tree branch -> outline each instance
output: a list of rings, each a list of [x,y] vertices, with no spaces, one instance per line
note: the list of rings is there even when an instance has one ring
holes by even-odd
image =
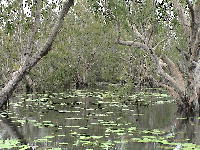
[[[194,8],[195,22],[196,27],[197,25],[196,29],[197,31],[200,26],[200,1],[198,0],[196,0],[194,4]]]
[[[162,40],[157,43],[156,46],[153,47],[154,50],[156,50],[159,45],[160,47],[160,43],[161,44],[167,40],[169,39],[167,38],[166,38]]]
[[[181,99],[180,98],[179,94],[175,91],[175,89],[168,85],[163,83],[158,83],[158,85],[159,85],[166,89],[171,96],[177,99]]]
[[[195,15],[193,5],[190,1],[191,0],[186,0],[189,10],[191,18],[191,22],[190,20],[191,23],[191,27],[193,31],[193,29],[195,24]]]
[[[182,87],[179,87],[179,86],[173,78],[168,74],[164,71],[160,64],[159,65],[158,67],[157,65],[158,71],[158,72],[167,82],[168,80],[168,84],[178,93],[180,97],[184,96],[184,92],[186,91],[182,91],[184,90],[180,88]]]
[[[179,69],[176,65],[171,59],[166,56],[165,56],[161,58],[163,59],[163,60],[168,66],[172,76],[175,77],[176,81],[175,81],[178,86],[182,88],[180,89],[183,91],[185,91],[185,83],[183,78],[183,74],[181,73]]]
[[[193,61],[197,61],[198,59],[199,53],[200,37],[200,1],[194,1],[196,2],[192,5],[193,7],[191,8],[194,14],[193,13],[194,17],[193,23],[191,26],[192,28],[193,26],[191,35],[190,40],[190,53],[191,51],[190,59],[191,63]],[[188,6],[189,8],[189,5]]]
[[[132,41],[124,41],[119,38],[117,41],[117,43],[123,45],[136,47],[147,51],[150,55],[152,60],[156,66],[158,71],[158,74],[164,78],[172,88],[170,89],[174,89],[180,96],[183,96],[185,91],[185,89],[180,86],[179,85],[172,77],[163,70],[160,60],[156,54],[154,52],[156,48],[157,48],[159,44],[166,40],[166,39],[163,40],[157,45],[153,48],[152,44],[148,42],[144,36],[140,33],[134,25],[132,25],[133,32],[134,32],[137,37],[137,38],[141,39],[144,43]],[[171,63],[172,65],[172,62]]]
[[[3,104],[5,104],[12,94],[18,84],[23,78],[28,71],[40,61],[43,56],[47,55],[50,50],[55,39],[58,34],[64,20],[65,15],[67,14],[70,8],[74,3],[74,0],[69,0],[64,2],[63,7],[58,18],[57,22],[56,22],[52,31],[43,47],[37,52],[28,60],[26,60],[26,61],[20,69],[14,73],[12,78],[5,86],[0,92],[0,108],[2,108]]]
[[[125,41],[119,40],[118,43],[122,45],[131,46],[132,46],[146,50],[151,53],[152,52],[153,52],[153,54],[151,54],[151,56],[154,62],[157,66],[158,70],[158,73],[167,80],[174,89],[176,89],[177,93],[179,93],[181,95],[185,94],[184,93],[184,89],[185,91],[184,87],[179,86],[175,80],[162,69],[162,65],[161,64],[158,60],[158,57],[154,54],[153,50],[151,50],[151,48],[146,45],[139,42],[129,41]]]
[[[190,57],[189,54],[188,54],[184,51],[177,47],[176,48],[178,51],[186,61],[188,61]]]
[[[130,41],[124,41],[120,39],[118,39],[117,42],[118,44],[128,46],[132,46],[146,50],[149,50],[148,46],[147,46],[144,44],[140,42]]]
[[[55,24],[54,28],[53,28],[51,33],[43,47],[40,51],[36,52],[28,63],[30,64],[30,67],[34,66],[42,57],[48,54],[48,53],[51,49],[51,47],[53,43],[56,38],[57,34],[58,34],[63,22],[64,18],[64,17],[68,12],[70,8],[74,3],[74,0],[69,0],[64,2],[63,7],[58,18],[57,22]]]
[[[131,27],[136,36],[144,42],[146,43],[146,39],[144,35],[141,34],[138,30],[135,25],[131,25]]]
[[[190,34],[190,24],[188,16],[186,14],[184,9],[181,4],[179,0],[173,0],[174,7],[177,9],[179,18],[181,22],[182,26],[183,25],[185,32],[187,35],[188,37]]]

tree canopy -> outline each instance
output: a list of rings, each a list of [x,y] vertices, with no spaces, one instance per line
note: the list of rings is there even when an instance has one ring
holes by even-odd
[[[193,109],[198,107],[199,91],[199,24],[199,1],[193,1],[165,0],[161,1],[151,0],[147,1],[133,0],[81,0],[76,2],[74,7],[70,10],[63,23],[63,27],[58,37],[56,35],[60,29],[60,25],[56,26],[56,20],[62,19],[66,14],[62,12],[66,3],[73,3],[71,0],[63,2],[59,0],[45,1],[32,0],[22,1],[12,0],[14,1],[1,1],[1,14],[0,18],[1,24],[0,32],[1,36],[1,50],[1,85],[6,87],[16,77],[16,73],[25,66],[29,68],[24,70],[23,82],[18,85],[18,91],[25,89],[30,92],[30,90],[43,91],[55,90],[59,88],[64,89],[75,86],[77,88],[94,85],[100,82],[115,83],[119,83],[132,86],[132,89],[136,88],[151,87],[162,87],[168,90],[169,94],[180,100],[176,101],[184,107],[189,107]],[[32,68],[43,56],[45,56],[42,60],[36,67]],[[7,93],[3,89],[1,93]],[[53,50],[49,52],[50,46]],[[67,10],[72,5],[68,5]]]

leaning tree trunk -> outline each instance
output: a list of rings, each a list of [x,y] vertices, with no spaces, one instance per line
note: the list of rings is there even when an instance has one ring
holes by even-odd
[[[187,54],[182,48],[177,48],[182,58],[182,63],[184,64],[185,70],[181,70],[176,63],[174,63],[171,59],[164,55],[161,59],[154,51],[159,47],[161,43],[165,42],[167,39],[162,40],[155,46],[149,37],[145,36],[146,34],[138,30],[134,23],[129,23],[135,36],[136,36],[138,40],[128,41],[121,40],[120,35],[120,30],[118,36],[117,43],[123,45],[135,47],[145,50],[149,54],[157,69],[157,72],[163,80],[162,82],[157,81],[159,85],[167,89],[172,96],[176,98],[179,105],[183,110],[187,112],[199,109],[200,99],[200,61],[199,57],[200,45],[200,1],[197,0],[192,3],[190,0],[186,0],[187,6],[183,7],[180,0],[172,0],[173,6],[177,11],[179,20],[184,30],[184,34],[187,38],[187,42],[188,46]],[[118,28],[119,31],[119,25]]]
[[[58,18],[57,22],[56,22],[52,31],[43,47],[34,54],[33,55],[33,56],[26,60],[20,68],[20,69],[13,73],[11,80],[10,80],[0,92],[0,109],[6,103],[12,94],[19,82],[24,78],[25,74],[29,72],[31,68],[35,66],[42,58],[43,57],[48,54],[48,53],[51,49],[52,45],[62,26],[63,21],[65,16],[69,11],[70,7],[73,6],[74,2],[74,0],[69,0],[64,2],[63,7]]]

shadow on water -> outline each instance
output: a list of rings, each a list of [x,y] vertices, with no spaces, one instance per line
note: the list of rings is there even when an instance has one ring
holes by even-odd
[[[200,145],[200,135],[199,131],[200,127],[200,116],[199,112],[194,113],[186,114],[183,112],[177,112],[176,115],[176,119],[172,125],[170,130],[174,132],[172,133],[177,135],[176,138],[178,140],[184,139],[188,141],[189,142],[194,143],[198,145]]]
[[[43,95],[32,97],[16,99],[15,103],[11,103],[9,112],[6,118],[0,117],[1,135],[0,140],[5,140],[12,137],[20,140],[21,144],[25,144],[29,143],[32,147],[36,147],[42,149],[51,149],[55,148],[60,149],[80,150],[91,149],[98,150],[102,149],[117,150],[150,150],[175,149],[177,150],[182,148],[195,149],[199,149],[200,141],[200,137],[199,128],[200,130],[199,114],[193,114],[189,116],[186,116],[177,112],[177,106],[173,103],[154,104],[146,106],[136,106],[131,103],[125,103],[112,99],[99,99],[95,97],[82,95],[82,97],[73,97],[72,95],[54,94],[53,96],[49,95]]]
[[[4,113],[6,112],[0,112],[1,114],[5,114],[3,115],[1,115],[0,118],[0,125],[1,129],[0,132],[1,130],[0,138],[1,136],[0,140],[15,139],[17,139],[19,141],[20,145],[28,145],[28,144],[26,140],[19,130],[17,126],[16,125],[12,123],[12,119],[10,118],[9,117],[9,116]],[[31,148],[25,148],[28,150],[34,150]],[[13,147],[12,149],[14,149]]]

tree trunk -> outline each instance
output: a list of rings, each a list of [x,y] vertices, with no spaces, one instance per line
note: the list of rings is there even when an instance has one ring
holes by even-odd
[[[51,33],[43,47],[39,50],[31,57],[25,61],[18,71],[14,72],[11,79],[0,92],[0,109],[6,103],[12,94],[19,82],[24,78],[25,74],[29,72],[33,66],[34,67],[42,58],[43,57],[48,54],[48,53],[51,49],[53,43],[60,30],[65,16],[68,12],[70,8],[74,3],[74,0],[69,0],[64,2],[63,7],[61,11],[58,19],[53,28]]]
[[[165,42],[167,39],[162,40],[154,45],[151,40],[147,37],[145,33],[137,28],[133,22],[128,22],[135,36],[137,37],[136,40],[131,41],[127,41],[121,40],[120,35],[120,30],[118,33],[117,43],[123,45],[135,47],[145,50],[149,55],[152,61],[156,67],[158,75],[161,77],[162,81],[157,81],[159,85],[163,87],[168,90],[169,94],[170,94],[176,99],[181,109],[188,113],[195,110],[199,110],[200,100],[200,40],[200,1],[196,1],[192,3],[190,0],[186,0],[186,6],[181,6],[184,4],[177,0],[172,0],[173,6],[177,11],[178,16],[177,16],[180,23],[183,27],[184,32],[183,33],[187,40],[187,46],[188,48],[186,54],[183,49],[177,48],[182,58],[182,62],[185,69],[181,70],[178,65],[169,58],[163,54],[162,55],[163,57],[158,56],[155,51],[159,47],[161,43]]]

